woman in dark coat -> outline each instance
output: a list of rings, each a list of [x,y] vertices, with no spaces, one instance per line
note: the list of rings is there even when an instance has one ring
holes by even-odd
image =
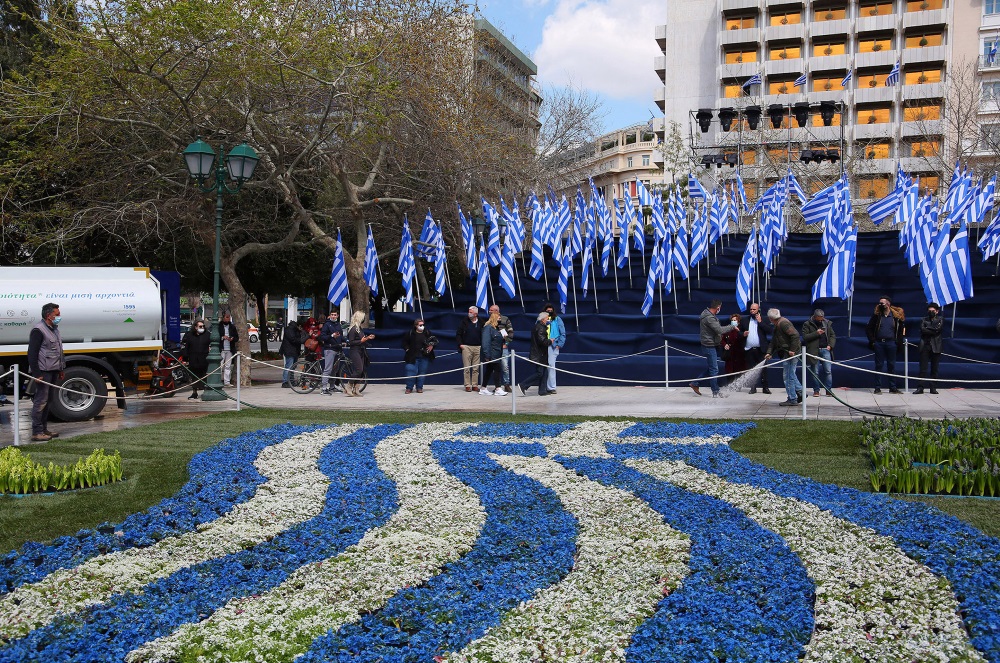
[[[291,376],[291,371],[301,351],[302,333],[299,329],[296,320],[289,321],[283,332],[281,344],[279,350],[280,354],[284,357],[284,369],[282,373],[282,388],[290,388],[289,380]]]
[[[345,395],[349,397],[362,397],[357,379],[362,375],[369,361],[367,353],[367,343],[375,338],[374,334],[365,335],[361,327],[367,320],[367,314],[362,311],[357,311],[352,315],[351,323],[346,336],[346,342],[348,346],[348,354],[353,367],[353,374],[345,377],[353,378],[351,382],[345,385]]]
[[[482,333],[480,361],[483,365],[481,395],[506,395],[506,391],[501,388],[502,374],[502,368],[500,364],[504,339],[498,328],[500,313],[495,311],[490,314],[489,320],[482,327]],[[494,376],[494,392],[489,392],[487,387],[490,376]]]
[[[746,370],[745,355],[745,338],[738,326],[742,316],[738,313],[734,313],[730,320],[738,324],[729,331],[722,335],[723,356],[725,361],[725,365],[724,372],[728,374],[734,373]],[[727,380],[732,381],[736,377],[731,377]]]
[[[438,343],[438,339],[427,330],[422,319],[417,319],[402,340],[402,347],[405,351],[404,362],[406,373],[405,394],[411,394],[415,388],[417,393],[422,393],[424,384],[424,378],[430,363],[434,358],[434,346]]]
[[[210,335],[206,330],[205,320],[197,320],[182,339],[183,350],[181,356],[182,361],[186,362],[188,368],[196,379],[192,383],[192,393],[188,399],[197,399],[199,385],[203,385],[207,372],[208,363],[207,359],[210,348]]]

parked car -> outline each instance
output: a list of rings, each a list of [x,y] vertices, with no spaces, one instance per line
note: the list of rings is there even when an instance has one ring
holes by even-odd
[[[258,328],[250,323],[247,323],[248,331],[248,339],[250,343],[255,343],[259,342],[259,332]]]

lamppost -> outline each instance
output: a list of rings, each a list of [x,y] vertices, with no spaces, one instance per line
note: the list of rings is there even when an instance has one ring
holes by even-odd
[[[196,178],[202,192],[217,192],[216,205],[213,298],[213,315],[211,320],[207,383],[201,399],[208,401],[224,400],[226,396],[222,389],[222,382],[219,368],[221,360],[221,337],[219,331],[219,297],[223,193],[236,194],[252,176],[259,159],[258,154],[245,142],[232,149],[222,162],[217,163],[214,148],[199,138],[184,150],[183,154],[187,168],[192,178]],[[227,170],[230,178],[236,182],[235,188],[226,183]]]

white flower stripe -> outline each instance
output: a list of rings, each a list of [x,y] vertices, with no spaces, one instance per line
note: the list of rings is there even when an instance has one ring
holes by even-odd
[[[0,635],[11,639],[23,636],[32,630],[48,623],[58,614],[67,614],[106,600],[114,594],[138,591],[147,584],[189,566],[237,552],[272,538],[283,531],[320,513],[324,506],[329,480],[316,466],[322,450],[333,440],[354,433],[361,425],[341,425],[301,434],[264,449],[253,463],[261,475],[269,478],[248,501],[237,505],[226,515],[201,525],[195,531],[164,539],[149,547],[127,549],[95,557],[74,568],[56,571],[37,582],[23,586],[0,598]]]
[[[809,503],[778,496],[761,488],[731,482],[678,461],[635,460],[625,462],[634,469],[689,490],[727,501],[764,527],[781,536],[801,560],[816,587],[815,630],[806,648],[805,661],[985,661],[973,647],[957,615],[958,605],[947,581],[901,552],[892,539],[834,516]]]
[[[708,445],[726,445],[733,439],[731,436],[719,435],[711,435],[713,436],[695,437],[666,438],[660,439],[654,438],[627,436],[611,440],[611,442],[618,444],[623,444],[642,445],[654,443],[668,444],[672,446],[683,445],[691,445],[695,446]]]
[[[459,652],[449,654],[444,660],[454,663],[484,662],[507,663],[538,661],[625,661],[625,650],[636,628],[653,613],[664,595],[676,588],[689,571],[690,538],[665,524],[662,517],[633,495],[583,478],[554,461],[536,457],[490,456],[507,469],[534,479],[555,491],[563,505],[579,522],[575,567],[561,582],[538,592],[534,598],[519,605],[497,626]]]
[[[202,623],[185,625],[170,635],[148,643],[128,654],[128,662],[186,660],[186,656],[206,661],[258,660],[275,661],[288,660],[305,651],[316,637],[360,618],[360,613],[376,610],[401,589],[422,583],[471,549],[487,517],[475,492],[447,473],[434,457],[430,448],[432,440],[450,436],[464,424],[428,424],[413,426],[378,443],[374,453],[380,469],[395,483],[400,507],[385,525],[368,531],[359,543],[335,557],[302,567],[280,585],[264,595],[233,600]]]

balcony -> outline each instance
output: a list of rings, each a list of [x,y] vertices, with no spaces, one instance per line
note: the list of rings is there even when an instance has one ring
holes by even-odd
[[[804,25],[800,23],[798,24],[768,26],[766,29],[767,40],[799,40],[803,39],[805,34]]]
[[[665,102],[666,92],[664,87],[658,87],[653,94],[653,99],[660,111],[665,113]]]
[[[857,53],[854,66],[858,69],[873,67],[892,67],[899,56],[899,52],[893,49],[875,52]]]
[[[926,120],[922,121],[917,121],[903,122],[901,125],[901,134],[903,138],[942,135],[943,135],[944,127],[942,120]]]
[[[850,19],[840,19],[838,20],[814,22],[810,24],[810,31],[813,38],[821,36],[838,35],[846,35],[851,32],[851,23]]]
[[[665,83],[666,77],[666,56],[655,56],[654,59],[654,70],[660,78],[661,82]]]
[[[749,78],[760,71],[760,63],[756,62],[749,63],[727,64],[722,64],[717,67],[717,78],[721,81],[731,82],[733,78]]]
[[[903,98],[908,100],[915,99],[930,99],[943,98],[945,89],[943,83],[927,83],[923,84],[905,85],[903,93]]]
[[[934,156],[912,157],[904,157],[900,159],[900,169],[907,173],[942,172],[945,168],[945,164],[943,160],[939,155]]]
[[[722,5],[722,11],[727,12],[733,10],[754,9],[758,9],[758,0],[723,0]]]
[[[883,139],[893,134],[893,125],[889,123],[878,124],[880,123],[866,124],[855,124],[854,129],[854,138],[857,140],[862,140]]]
[[[809,130],[812,140],[833,146],[839,145],[841,134],[841,126],[810,126]]]
[[[988,62],[986,56],[984,55],[979,56],[978,61],[978,66],[979,70],[985,72],[1000,71],[1000,52],[994,57],[992,62]]]
[[[852,168],[855,173],[855,179],[861,176],[868,175],[894,174],[896,170],[896,164],[894,159],[890,158],[868,159],[863,158],[863,152],[859,153],[859,146],[854,147],[857,158],[852,163]],[[863,190],[861,198],[868,198]]]
[[[920,63],[937,63],[944,62],[946,58],[946,46],[929,46],[905,49],[902,54],[903,64],[906,65]]]
[[[859,17],[856,22],[856,33],[862,33],[872,31],[885,31],[892,30],[896,28],[899,16],[898,14],[890,14],[886,15],[868,16]]]
[[[720,32],[719,37],[720,45],[724,46],[734,44],[759,43],[759,29],[755,27],[733,30],[724,30]]]
[[[895,88],[879,87],[859,87],[855,90],[855,103],[859,104],[877,102],[893,102],[895,93]]]
[[[823,101],[844,102],[846,105],[847,97],[847,92],[845,88],[841,88],[839,81],[835,81],[829,90],[822,90],[814,91],[810,89],[807,93],[809,102],[816,103]]]
[[[767,107],[772,104],[779,104],[785,106],[792,104],[801,99],[798,91],[789,82],[788,87],[792,92],[785,94],[769,94],[762,96],[760,103],[766,114]]]
[[[850,56],[846,55],[815,55],[809,58],[809,63],[811,71],[827,71],[842,70],[846,72],[850,62]]]
[[[942,26],[947,23],[947,11],[944,9],[928,10],[914,12],[908,12],[903,15],[903,30],[907,32],[910,28],[921,27],[927,27]]]
[[[793,74],[798,75],[804,71],[804,62],[802,58],[790,58],[782,60],[768,60],[765,64],[765,72],[769,77],[777,75],[789,75]]]
[[[655,39],[662,53],[666,51],[667,25],[655,25]]]

